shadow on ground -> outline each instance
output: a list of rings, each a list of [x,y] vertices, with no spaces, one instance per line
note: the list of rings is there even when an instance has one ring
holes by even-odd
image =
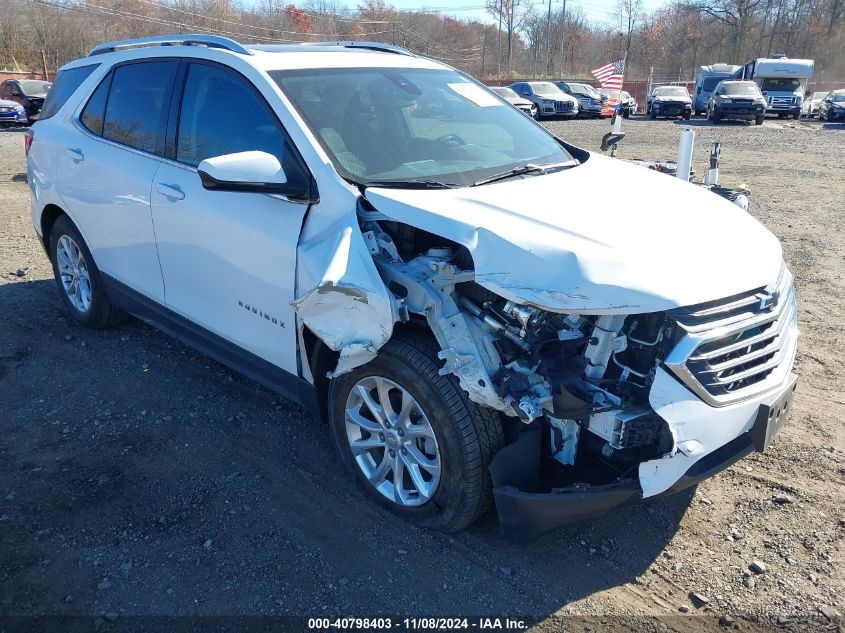
[[[343,614],[474,615],[511,613],[539,620],[573,601],[634,580],[645,571],[677,529],[693,493],[622,508],[592,522],[555,531],[527,545],[511,545],[502,539],[494,512],[460,534],[448,535],[417,529],[370,503],[351,485],[336,456],[329,429],[293,405],[133,319],[109,331],[82,330],[63,313],[53,281],[12,281],[0,286],[0,412],[0,479],[3,483],[0,523],[0,557],[5,562],[0,591],[0,612],[7,614]]]

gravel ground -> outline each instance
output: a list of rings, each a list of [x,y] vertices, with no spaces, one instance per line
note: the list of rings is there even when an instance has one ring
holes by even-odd
[[[596,521],[559,530],[521,547],[504,542],[492,513],[466,531],[452,536],[415,529],[369,503],[351,486],[336,457],[328,428],[277,396],[135,320],[103,333],[82,330],[61,309],[47,259],[31,227],[21,131],[0,131],[0,465],[0,614],[109,616],[105,622],[131,615],[518,615],[547,631],[563,625],[556,615],[582,614],[584,626],[614,626],[616,614],[642,614],[642,629],[686,631],[727,625],[746,630],[836,630],[845,607],[845,522],[842,358],[845,353],[845,229],[842,157],[845,153],[845,127],[770,119],[764,126],[728,125],[715,128],[697,119],[696,170],[703,173],[710,140],[723,140],[722,180],[751,188],[751,211],[781,239],[799,291],[801,338],[797,369],[802,378],[792,418],[768,454],[754,454],[688,493],[615,511]],[[682,122],[631,119],[620,157],[673,158]],[[548,125],[566,139],[592,149],[609,127],[607,121],[560,121]]]

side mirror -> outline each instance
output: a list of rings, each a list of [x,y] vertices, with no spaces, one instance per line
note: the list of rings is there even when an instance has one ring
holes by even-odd
[[[247,151],[218,156],[202,160],[197,169],[204,188],[211,190],[236,191],[248,191],[270,193],[288,193],[289,189],[287,177],[279,161],[274,155],[260,151]]]

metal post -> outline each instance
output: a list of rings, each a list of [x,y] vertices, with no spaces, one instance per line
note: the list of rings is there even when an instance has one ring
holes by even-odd
[[[549,0],[548,6],[547,21],[547,30],[546,53],[546,65],[544,75],[553,73],[550,66],[551,59],[550,58],[550,50],[551,28],[551,20],[552,0]]]
[[[562,14],[561,25],[561,54],[560,75],[560,79],[563,79],[564,75],[565,47],[565,31],[566,9],[566,0],[563,0]]]
[[[501,50],[502,26],[503,0],[499,0],[499,18],[497,38],[497,79],[501,79]]]

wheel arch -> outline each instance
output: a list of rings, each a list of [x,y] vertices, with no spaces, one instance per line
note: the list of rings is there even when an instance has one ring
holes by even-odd
[[[49,203],[42,209],[40,217],[41,240],[46,252],[49,251],[50,236],[53,227],[58,218],[67,214],[62,208],[55,204]],[[68,218],[73,222],[72,218]]]
[[[328,413],[327,409],[329,384],[330,380],[329,374],[336,369],[340,355],[338,351],[333,350],[312,331],[307,325],[302,325],[302,331],[303,357],[308,366],[318,398],[321,419],[326,422]],[[429,336],[434,344],[437,345],[436,338],[426,322],[415,319],[404,323],[395,323],[391,339],[409,332],[423,333]]]

